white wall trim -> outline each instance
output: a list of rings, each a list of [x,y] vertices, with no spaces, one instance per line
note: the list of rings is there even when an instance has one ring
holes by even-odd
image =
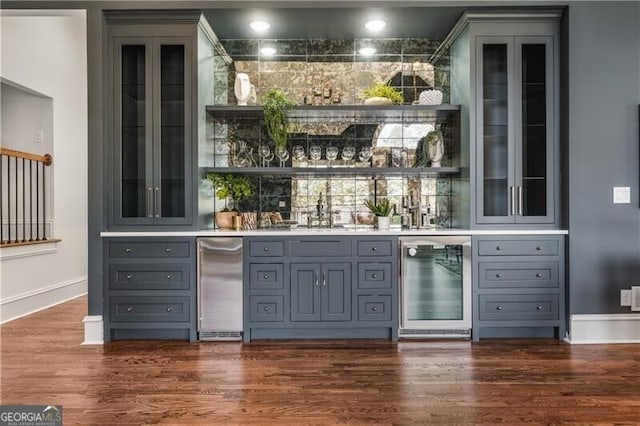
[[[7,247],[0,249],[0,261],[35,256],[50,254],[54,253],[58,251],[58,242],[52,242],[50,243],[43,243],[23,246]]]
[[[34,313],[46,309],[87,294],[87,276],[77,278],[45,287],[0,300],[0,306],[2,314],[0,325]],[[10,311],[8,317],[4,319],[4,313],[9,309]],[[41,297],[47,293],[46,299]]]
[[[575,314],[570,316],[570,328],[571,332],[569,342],[572,344],[601,344],[624,343],[640,343],[640,314]]]
[[[101,315],[88,315],[83,318],[84,328],[84,340],[82,345],[102,345],[104,342],[104,334],[103,319]]]

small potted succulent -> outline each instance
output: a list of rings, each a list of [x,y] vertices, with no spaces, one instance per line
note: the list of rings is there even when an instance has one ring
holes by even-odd
[[[240,215],[239,210],[239,203],[248,198],[254,193],[255,189],[254,185],[247,176],[242,176],[229,174],[225,175],[216,173],[207,173],[206,178],[211,181],[215,189],[217,198],[225,201],[225,208],[221,211],[215,212],[215,222],[219,229],[233,229],[233,217]],[[231,200],[231,209],[226,201]]]
[[[389,199],[383,198],[378,204],[373,201],[368,199],[364,201],[365,206],[376,216],[377,229],[381,230],[389,230],[390,226],[390,217],[392,210]]]
[[[364,91],[364,105],[382,105],[401,104],[405,101],[402,92],[391,87],[389,83],[377,82],[375,84]]]

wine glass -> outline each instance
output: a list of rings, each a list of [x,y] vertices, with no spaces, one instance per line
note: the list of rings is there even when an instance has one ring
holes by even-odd
[[[297,145],[293,147],[292,152],[294,159],[300,162],[305,158],[305,151],[303,146],[301,145]]]
[[[271,160],[273,160],[274,156],[270,149],[268,145],[261,145],[258,150],[258,154],[261,159],[261,166],[264,167],[268,167],[269,164]]]
[[[341,156],[341,157],[347,164],[348,166],[355,153],[355,148],[352,146],[346,146],[343,150]]]
[[[372,156],[372,151],[371,147],[367,146],[364,147],[363,146],[359,154],[359,161],[364,162],[368,162],[369,160]]]
[[[289,154],[287,150],[286,146],[284,147],[276,147],[275,154],[278,158],[280,161],[280,167],[285,167],[287,161],[289,157]]]
[[[329,162],[329,167],[332,167],[333,161],[337,159],[339,151],[337,147],[333,146],[328,146],[326,149],[326,157]]]
[[[309,150],[310,157],[314,162],[314,167],[317,167],[317,161],[320,160],[322,154],[321,147],[316,145],[312,145]]]

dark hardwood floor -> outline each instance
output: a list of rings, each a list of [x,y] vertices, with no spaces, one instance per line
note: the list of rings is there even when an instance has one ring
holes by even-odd
[[[574,424],[595,423],[640,424],[640,345],[596,345],[574,346],[550,340],[489,340],[474,344],[467,341],[388,342],[382,341],[329,341],[234,343],[201,343],[149,341],[116,342],[102,346],[81,346],[86,299],[81,298],[1,326],[1,404],[62,404],[65,425],[170,423],[175,424],[320,424],[343,423],[376,424]]]

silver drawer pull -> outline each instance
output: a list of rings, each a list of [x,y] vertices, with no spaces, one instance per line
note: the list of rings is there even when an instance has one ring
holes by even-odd
[[[133,275],[131,274],[127,274],[125,278],[128,280],[132,279],[133,277]]]
[[[497,246],[496,249],[496,250],[501,251],[502,249],[502,247],[501,246]]]
[[[536,310],[538,311],[542,311],[543,307],[542,309],[542,306],[538,305],[537,307],[536,305]]]
[[[542,278],[542,274],[541,273],[537,273],[536,276],[538,278]]]
[[[266,273],[263,277],[264,279],[268,279],[268,275]]]
[[[541,251],[542,249],[542,247],[541,246],[537,246],[536,249],[537,251]]]
[[[172,312],[173,311],[172,307],[167,307],[167,312]]]
[[[501,278],[502,276],[502,274],[501,273],[497,273],[496,276],[497,278]]]
[[[377,278],[377,274],[372,274],[372,278],[376,279]]]
[[[133,308],[130,306],[128,307],[127,308],[127,312],[133,312]]]
[[[316,287],[319,286],[319,275],[318,271],[315,271],[315,285]]]
[[[167,253],[171,253],[172,249],[171,251],[171,248],[167,247],[166,249],[165,247],[165,252]]]
[[[372,307],[372,311],[375,312],[377,312],[377,307],[373,306],[375,307]]]
[[[266,253],[267,251],[268,253],[269,249],[268,247],[264,247],[263,249]]]
[[[268,312],[269,311],[269,307],[267,306],[265,306],[264,309],[265,312]]]
[[[496,307],[496,310],[501,311],[503,310],[503,307],[499,305]]]
[[[132,253],[133,250],[130,248],[125,248],[125,252],[128,253]]]
[[[373,246],[375,247],[372,247],[372,251],[377,251],[377,247]]]
[[[170,274],[168,274],[164,277],[167,279],[171,279],[172,277],[172,275]]]

